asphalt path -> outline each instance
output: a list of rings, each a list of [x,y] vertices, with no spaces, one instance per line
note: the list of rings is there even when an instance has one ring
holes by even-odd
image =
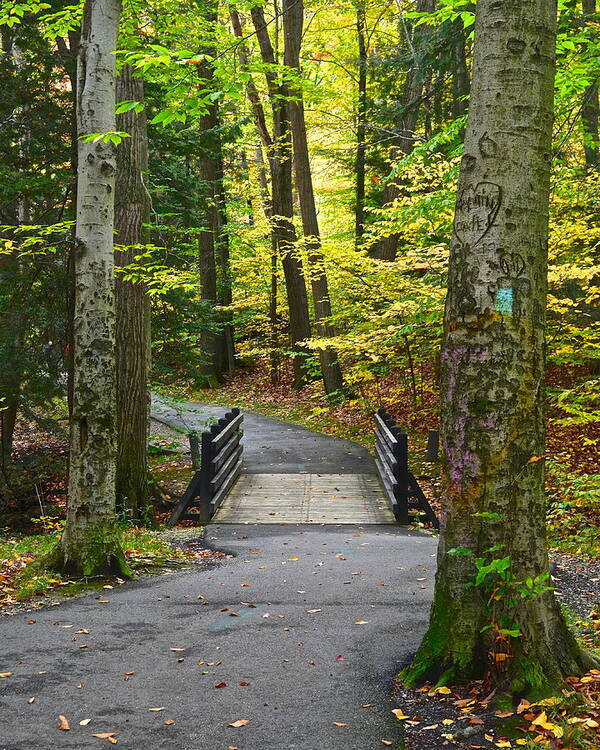
[[[252,413],[244,410],[243,430],[244,460],[242,468],[243,473],[270,473],[289,474],[294,473],[359,474],[376,473],[375,465],[372,457],[366,449],[356,443],[316,433],[302,427]],[[152,403],[152,417],[169,426],[187,430],[203,430],[216,418],[223,417],[227,410],[224,406],[208,406],[193,402],[177,402],[153,394]]]
[[[436,539],[423,533],[394,527],[278,526],[208,526],[207,542],[235,555],[212,568],[195,568],[128,583],[39,610],[0,618],[0,673],[13,672],[11,677],[0,678],[0,750],[78,749],[106,747],[109,740],[92,734],[112,733],[119,746],[141,750],[364,750],[382,747],[381,739],[399,744],[402,732],[390,711],[395,707],[390,695],[394,674],[414,651],[424,631],[433,588]],[[72,729],[62,732],[58,727],[58,715],[66,716]],[[237,728],[228,725],[242,719],[250,722]]]

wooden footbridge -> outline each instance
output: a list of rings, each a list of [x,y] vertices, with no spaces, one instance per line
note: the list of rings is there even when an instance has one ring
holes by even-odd
[[[416,515],[437,527],[437,520],[408,465],[408,438],[383,409],[375,416],[376,460],[366,450],[355,444],[321,435],[281,422],[251,415],[251,435],[244,436],[244,417],[238,409],[232,409],[202,433],[200,441],[192,432],[191,446],[200,444],[200,466],[172,515],[170,524],[183,520],[193,520],[199,523],[248,524],[381,524],[410,523]]]

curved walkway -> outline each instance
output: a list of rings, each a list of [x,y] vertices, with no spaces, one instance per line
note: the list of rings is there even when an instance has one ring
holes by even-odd
[[[402,732],[392,714],[391,687],[395,672],[416,648],[425,628],[433,586],[435,538],[395,527],[248,526],[209,526],[208,542],[237,556],[211,569],[192,569],[119,586],[38,611],[0,618],[0,672],[14,673],[0,682],[0,750],[46,750],[52,747],[85,750],[107,746],[107,740],[92,735],[112,732],[121,747],[143,750],[377,750],[385,739],[397,748]],[[72,728],[67,732],[58,730],[58,715],[66,715]],[[242,718],[250,722],[239,728],[228,726]]]
[[[365,448],[353,442],[315,433],[305,428],[243,410],[244,414],[244,460],[243,473],[270,474],[318,473],[327,474],[376,474],[374,459]],[[152,400],[152,416],[167,425],[192,430],[206,430],[208,420],[222,417],[227,409],[222,406],[210,406],[192,402],[176,402],[164,400],[155,395]]]

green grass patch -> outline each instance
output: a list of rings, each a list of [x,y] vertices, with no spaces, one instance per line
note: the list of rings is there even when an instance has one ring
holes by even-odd
[[[88,589],[101,589],[108,581],[103,578],[71,579],[58,573],[42,570],[37,562],[54,547],[60,536],[60,531],[53,530],[45,533],[0,539],[0,606],[28,600],[35,596],[55,595],[67,597]],[[171,567],[190,563],[190,554],[185,550],[174,549],[160,537],[159,532],[129,526],[121,531],[121,543],[129,565],[136,575],[146,574],[162,570],[166,566]]]

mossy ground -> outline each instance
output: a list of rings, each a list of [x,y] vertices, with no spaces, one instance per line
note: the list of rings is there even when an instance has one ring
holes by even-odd
[[[96,578],[74,579],[56,572],[41,569],[38,562],[56,546],[60,536],[59,531],[50,531],[45,533],[8,537],[0,540],[0,606],[25,601],[38,596],[57,595],[68,597],[87,589],[99,589],[111,582],[103,577]],[[135,575],[145,574],[160,571],[166,566],[183,565],[190,562],[190,557],[185,550],[175,549],[161,538],[159,532],[133,527],[120,530],[120,539],[127,563]]]

